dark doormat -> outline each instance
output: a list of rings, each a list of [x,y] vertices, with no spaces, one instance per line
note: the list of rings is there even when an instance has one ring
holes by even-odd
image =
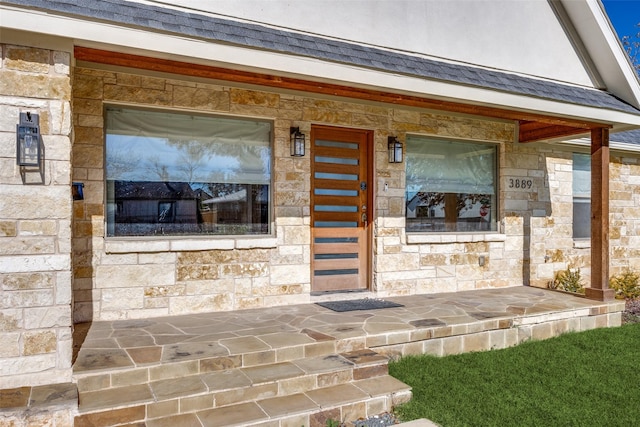
[[[338,301],[320,302],[315,304],[330,309],[337,312],[343,312],[361,310],[369,310],[389,308],[399,307],[403,307],[403,305],[389,301],[369,298],[364,299],[348,300]]]

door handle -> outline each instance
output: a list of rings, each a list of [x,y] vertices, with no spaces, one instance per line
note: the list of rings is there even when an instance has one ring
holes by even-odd
[[[365,226],[367,223],[367,215],[366,213],[362,213],[362,221]]]

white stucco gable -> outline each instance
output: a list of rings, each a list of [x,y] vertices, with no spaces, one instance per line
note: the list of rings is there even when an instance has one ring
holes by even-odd
[[[509,0],[449,0],[445,1],[427,0],[352,0],[348,1],[334,0],[302,1],[270,0],[218,0],[214,2],[203,0],[188,0],[166,1],[158,0],[151,3],[178,5],[237,19],[241,19],[350,41],[416,53],[444,59],[593,87],[594,81],[584,66],[580,53],[567,36],[567,31],[551,3],[544,0],[513,1]]]
[[[469,64],[583,86],[608,90],[633,105],[640,106],[640,87],[599,0],[392,0],[328,0],[306,1],[274,0],[177,0],[173,1],[153,0],[143,2],[170,7],[181,7],[234,19],[242,20],[375,46],[426,55],[434,58]]]

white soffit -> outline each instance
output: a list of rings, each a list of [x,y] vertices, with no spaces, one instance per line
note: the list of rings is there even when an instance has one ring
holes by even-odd
[[[559,0],[562,4],[584,44],[593,62],[596,66],[609,92],[614,94],[619,98],[640,109],[640,84],[638,77],[611,24],[604,10],[602,3],[598,0]]]
[[[544,114],[589,121],[640,126],[640,116],[623,112],[573,104],[476,87],[385,72],[316,59],[203,41],[184,37],[117,26],[105,23],[82,20],[0,5],[0,27],[74,39],[75,45],[155,57],[214,66],[280,75],[344,85],[471,104]]]

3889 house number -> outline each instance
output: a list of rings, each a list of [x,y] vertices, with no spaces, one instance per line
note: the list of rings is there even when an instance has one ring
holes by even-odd
[[[507,186],[509,189],[524,190],[529,190],[533,188],[533,181],[532,179],[522,178],[507,178]]]

